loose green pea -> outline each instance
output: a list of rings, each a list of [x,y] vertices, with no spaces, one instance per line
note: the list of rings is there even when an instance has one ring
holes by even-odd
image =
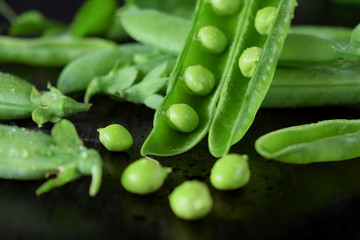
[[[213,205],[213,201],[208,188],[206,184],[196,180],[187,181],[176,187],[173,191],[169,196],[170,207],[177,217],[187,220],[194,220],[202,218],[209,214],[212,209]]]
[[[184,81],[188,89],[193,93],[197,95],[204,96],[210,93],[213,89],[215,85],[215,78],[212,72],[211,72],[206,68],[201,65],[196,65],[194,66],[190,66],[186,68],[184,75]]]
[[[249,47],[251,48],[247,48],[242,54],[239,59],[239,67],[241,71],[242,74],[246,77],[251,78],[254,73],[261,55],[262,51],[262,49],[258,47]]]
[[[248,164],[248,156],[246,155],[232,154],[228,154],[218,160],[214,165],[211,171],[210,177],[210,181],[212,185],[216,188],[220,190],[233,190],[242,187],[247,184],[250,178],[250,172]]]
[[[98,129],[100,142],[110,151],[118,151],[118,152],[127,150],[128,149],[133,145],[133,139],[131,135],[126,128],[125,129],[122,125],[116,124],[112,124],[108,126],[107,127]]]
[[[217,28],[213,26],[205,26],[200,29],[198,33],[198,38],[204,48],[213,53],[221,53],[226,48],[227,44],[227,38],[223,32]]]
[[[190,132],[194,131],[197,127],[199,123],[199,118],[196,112],[193,108],[186,104],[174,104],[170,106],[166,112],[166,115],[169,121],[170,126],[174,129],[183,132]]]
[[[235,14],[238,10],[240,6],[241,1],[239,0],[211,0],[211,2],[214,12],[218,14],[219,15],[231,15]]]
[[[156,191],[163,185],[164,181],[168,175],[173,170],[170,168],[161,166],[160,163],[152,159],[142,158],[137,160],[129,165],[124,171],[121,177],[121,183],[124,188],[129,192],[142,195],[152,193]]]
[[[276,14],[277,8],[275,7],[265,7],[257,12],[255,19],[255,27],[259,34],[260,33],[262,35],[268,35],[270,31],[274,21]]]

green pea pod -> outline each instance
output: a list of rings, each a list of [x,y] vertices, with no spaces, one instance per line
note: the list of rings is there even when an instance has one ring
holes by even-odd
[[[274,78],[264,100],[260,107],[269,108],[304,107],[327,106],[334,106],[355,104],[360,102],[360,68],[358,65],[357,67],[345,69],[331,68],[285,68],[277,67]]]
[[[72,60],[84,54],[95,50],[106,49],[113,49],[116,45],[115,43],[105,39],[89,38],[79,39],[63,37],[32,38],[31,39],[0,36],[0,62],[5,63],[17,63],[41,66],[64,66]]]
[[[76,59],[68,64],[61,72],[57,82],[57,88],[64,93],[70,93],[85,90],[93,78],[105,75],[111,71],[116,63],[119,67],[125,64],[130,64],[136,61],[135,57],[139,54],[148,54],[154,52],[153,48],[134,43],[135,44],[124,44],[115,49],[107,49],[89,53]]]
[[[48,19],[42,14],[36,10],[32,10],[24,12],[20,15],[12,22],[8,32],[12,36],[21,36],[41,34],[51,29],[53,30],[55,29],[65,31],[65,24],[52,20]]]
[[[171,53],[176,53],[180,52],[186,40],[186,38],[190,30],[190,22],[181,18],[159,12],[155,10],[144,10],[140,11],[135,11],[124,14],[121,18],[122,23],[125,30],[131,37],[143,43],[148,45],[157,47],[162,50],[167,51]]]
[[[221,46],[223,46],[224,34],[230,44],[234,41],[237,34],[234,30],[243,11],[243,6],[240,6],[236,13],[230,16],[219,16],[214,12],[211,4],[207,4],[205,0],[199,0],[197,4],[193,20],[192,27],[183,50],[179,56],[176,64],[170,77],[166,95],[163,101],[155,112],[153,129],[143,145],[141,151],[141,155],[152,155],[169,156],[182,153],[190,149],[198,143],[207,133],[221,88],[221,78],[223,73],[223,69],[228,57],[232,54],[232,47],[226,46],[222,53],[213,53],[203,45],[201,41],[198,37],[200,30],[205,26],[212,26],[219,29],[222,33],[215,36],[214,42],[221,39]],[[204,96],[193,95],[186,87],[182,77],[187,67],[200,64],[206,69],[210,71],[214,76],[217,88],[212,90],[208,95]],[[178,106],[184,106],[185,109],[190,109],[194,116],[199,119],[197,126],[191,126],[191,132],[184,133],[173,128],[169,122],[166,112],[171,106],[176,104]],[[189,129],[186,122],[184,127],[180,122],[180,129]],[[185,119],[180,117],[177,120]],[[216,44],[212,46],[218,47]]]
[[[231,146],[240,140],[245,134],[251,125],[260,106],[271,84],[280,54],[286,38],[290,25],[294,10],[297,4],[295,0],[265,1],[247,1],[245,17],[239,27],[241,32],[235,42],[234,50],[234,55],[229,59],[228,64],[224,70],[225,85],[220,98],[215,115],[210,127],[208,141],[211,154],[218,157],[225,155],[229,151]],[[271,27],[267,36],[260,36],[255,27],[254,21],[258,10],[270,6],[276,6],[275,16]],[[241,68],[243,63],[241,54],[245,53],[249,47],[261,48],[260,55],[256,56],[255,62],[250,62],[253,71],[251,75],[246,77],[243,70]],[[237,61],[240,56],[240,70]]]
[[[256,141],[255,146],[258,153],[266,158],[273,159],[283,162],[298,164],[304,164],[316,162],[338,161],[360,157],[360,150],[359,146],[360,136],[360,120],[327,120],[312,124],[308,124],[281,129],[267,134],[261,137]]]
[[[61,186],[84,175],[92,175],[92,180],[89,192],[90,196],[95,196],[100,188],[102,173],[102,162],[100,156],[96,150],[85,148],[76,131],[72,123],[67,120],[62,120],[53,127],[51,136],[35,130],[28,130],[14,126],[0,125],[0,178],[18,180],[37,180],[44,179],[55,174],[56,177],[48,180],[37,189],[36,194],[39,195],[49,191],[54,188]]]
[[[99,35],[104,34],[110,25],[113,18],[115,14],[118,4],[116,0],[86,0],[80,8],[75,15],[72,23],[70,27],[70,31],[73,37],[82,37],[88,35]]]
[[[87,111],[91,105],[78,102],[69,97],[65,96],[58,90],[50,85],[48,85],[49,91],[40,92],[32,85],[24,80],[13,75],[0,72],[0,84],[2,87],[0,90],[0,120],[8,120],[24,118],[32,116],[33,120],[40,126],[48,121],[53,122],[58,122],[61,118],[77,112]]]
[[[306,26],[292,26],[289,31],[289,35],[294,34],[308,35],[312,35],[328,39],[335,39],[348,41],[350,38],[352,30],[351,28],[328,26],[304,25]]]

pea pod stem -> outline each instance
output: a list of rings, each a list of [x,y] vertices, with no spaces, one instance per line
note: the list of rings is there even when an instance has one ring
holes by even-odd
[[[8,120],[26,118],[31,116],[36,123],[40,126],[49,121],[54,122],[58,122],[61,118],[77,112],[86,111],[90,108],[91,104],[80,103],[71,98],[64,95],[58,90],[49,84],[48,87],[49,91],[40,92],[31,84],[20,78],[13,75],[0,72],[0,85],[2,86],[0,90],[0,120]]]
[[[259,138],[255,143],[255,147],[259,154],[267,158],[274,159],[282,162],[298,164],[304,164],[316,162],[335,161],[339,161],[354,158],[360,156],[360,150],[358,146],[360,141],[360,120],[327,120],[316,123],[297,126],[281,129],[267,134]]]

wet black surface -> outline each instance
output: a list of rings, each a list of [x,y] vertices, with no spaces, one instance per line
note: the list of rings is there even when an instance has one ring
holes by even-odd
[[[209,183],[209,172],[215,160],[208,152],[206,138],[190,151],[178,156],[159,159],[162,164],[173,168],[173,172],[159,191],[147,196],[136,196],[125,191],[120,184],[120,177],[123,170],[129,163],[140,157],[140,147],[151,129],[154,112],[144,106],[117,102],[103,96],[96,96],[93,100],[93,105],[88,112],[74,115],[69,118],[75,125],[86,146],[97,149],[104,160],[104,174],[102,187],[98,195],[92,199],[88,195],[90,177],[84,177],[39,197],[33,193],[42,182],[0,180],[0,239],[243,239],[360,239],[360,173],[360,160],[356,159],[340,162],[312,164],[301,166],[280,163],[263,159],[254,150],[254,142],[260,136],[270,131],[289,126],[337,118],[360,119],[360,106],[329,108],[284,109],[261,109],[245,138],[231,149],[231,152],[249,155],[252,176],[249,184],[242,189],[229,192],[223,192],[213,189]],[[214,208],[210,215],[199,221],[189,222],[178,219],[174,216],[169,207],[167,197],[173,188],[187,179],[200,179],[209,185],[214,201]],[[134,147],[123,153],[113,153],[106,150],[98,140],[97,128],[105,126],[112,123],[118,123],[124,125],[134,137]],[[54,84],[61,69],[53,68],[42,68],[1,64],[0,70],[13,73],[34,83],[40,89],[44,89],[48,80]],[[28,119],[15,121],[2,121],[1,123],[18,125],[29,128],[37,128],[35,123]],[[339,6],[333,6],[329,12],[322,12],[327,16],[336,17],[345,10],[334,11]],[[49,132],[53,124],[45,124],[41,131]],[[350,27],[360,21],[360,16],[351,23],[346,22]],[[304,6],[300,3],[299,10],[309,6],[310,1],[306,1]],[[83,94],[76,94],[71,96],[81,100]],[[331,5],[330,1],[318,1],[313,2],[324,2]]]

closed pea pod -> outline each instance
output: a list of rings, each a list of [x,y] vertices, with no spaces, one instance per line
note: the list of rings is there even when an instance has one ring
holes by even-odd
[[[168,175],[173,170],[170,168],[161,166],[160,163],[152,159],[142,158],[132,163],[126,168],[122,174],[121,179],[122,186],[128,191],[133,193],[142,195],[152,193],[158,190],[162,186],[164,181]]]
[[[36,191],[37,196],[76,179],[84,175],[92,175],[92,180],[89,191],[90,196],[95,196],[99,190],[101,184],[102,172],[102,162],[99,153],[93,149],[87,149],[77,134],[75,127],[67,120],[63,120],[54,126],[50,136],[39,131],[25,129],[13,126],[0,125],[0,178],[6,179],[23,180],[37,180],[44,179],[53,173],[57,176],[48,180],[39,187]]]
[[[316,123],[297,126],[281,129],[267,134],[259,138],[255,143],[255,147],[259,154],[267,158],[276,160],[287,163],[304,164],[316,162],[337,161],[360,157],[360,150],[359,146],[360,138],[360,120],[327,120]]]
[[[224,73],[226,81],[224,87],[222,96],[219,101],[214,119],[209,130],[209,149],[212,155],[219,157],[228,153],[230,146],[239,141],[244,135],[252,123],[270,85],[275,72],[277,62],[284,44],[296,4],[295,0],[286,1],[282,0],[278,1],[266,1],[268,2],[253,0],[255,1],[248,1],[246,16],[244,20],[242,32],[239,36],[236,47],[238,56],[233,56],[238,59],[245,49],[252,47],[262,48],[261,54],[254,72],[250,78],[244,75],[234,61],[225,69]],[[277,12],[270,31],[266,38],[260,35],[256,29],[254,20],[258,10],[270,6],[276,6]]]
[[[177,217],[187,220],[196,220],[204,217],[209,214],[212,209],[213,205],[213,201],[208,188],[206,184],[196,180],[187,181],[176,187],[173,191],[169,196],[170,207]]]
[[[93,38],[79,39],[62,37],[58,37],[36,38],[30,39],[0,36],[0,62],[5,63],[17,63],[41,66],[64,66],[72,60],[86,53],[96,50],[113,48],[117,45],[111,41],[103,39]]]

